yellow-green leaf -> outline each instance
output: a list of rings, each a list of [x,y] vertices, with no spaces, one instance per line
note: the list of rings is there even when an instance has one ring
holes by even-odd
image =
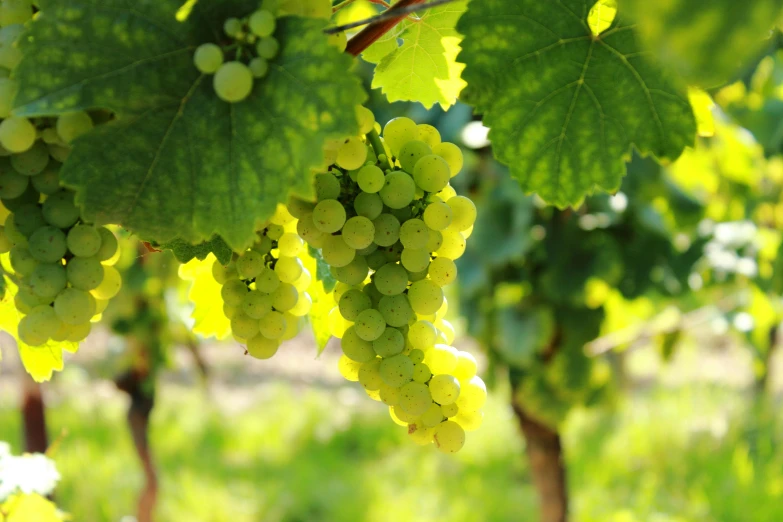
[[[219,339],[226,339],[231,334],[230,322],[223,312],[223,300],[221,296],[221,287],[212,276],[212,266],[215,261],[214,255],[210,254],[203,260],[193,259],[179,268],[179,274],[181,278],[191,282],[190,288],[188,292],[188,298],[193,304],[193,310],[191,316],[194,321],[193,332],[206,337],[215,337]]]

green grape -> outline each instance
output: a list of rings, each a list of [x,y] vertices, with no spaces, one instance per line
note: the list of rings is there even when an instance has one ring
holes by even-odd
[[[381,215],[383,208],[383,202],[378,194],[372,194],[363,192],[358,195],[354,201],[354,209],[359,216],[364,216],[371,220],[374,220]],[[0,195],[2,192],[2,178],[0,178]]]
[[[408,325],[409,320],[413,317],[413,311],[408,301],[407,297],[403,294],[399,294],[392,296],[385,296],[380,299],[378,308],[388,325],[399,328]]]
[[[481,427],[483,420],[483,412],[479,411],[461,411],[452,419],[466,431],[474,431]]]
[[[441,287],[451,284],[457,279],[457,268],[455,263],[450,259],[443,257],[437,257],[432,262],[429,267],[428,273],[431,280],[437,285]]]
[[[384,296],[377,289],[374,283],[371,283],[364,286],[362,290],[371,300],[374,308],[378,309],[377,308],[380,302],[380,299]]]
[[[281,338],[281,341],[291,340],[297,336],[300,330],[300,322],[299,317],[295,316],[289,312],[286,312],[283,314],[286,321],[286,329]]]
[[[229,321],[241,313],[240,307],[235,306],[231,306],[224,303],[222,309],[225,316]]]
[[[460,395],[457,401],[460,411],[476,411],[483,407],[487,398],[487,393],[485,384],[477,375],[466,382],[461,383],[461,388]]]
[[[48,299],[53,298],[66,288],[67,280],[65,267],[59,264],[38,264],[32,272],[28,281],[31,292],[37,296]]]
[[[3,120],[0,124],[0,144],[7,150],[13,153],[21,153],[31,148],[35,142],[36,136],[36,129],[28,119],[21,117],[11,117]]]
[[[413,348],[415,349],[411,349],[408,355],[414,363],[414,364],[418,364],[422,362],[423,362],[425,356],[423,351],[418,349]]]
[[[248,25],[251,31],[256,35],[260,37],[268,37],[274,33],[276,26],[276,18],[271,12],[263,10],[257,10],[248,18]]]
[[[434,127],[430,125],[426,124],[417,124],[418,136],[418,140],[426,143],[429,147],[433,148],[441,143],[441,137],[439,131]]]
[[[54,300],[55,296],[43,297],[34,294],[31,288],[23,286],[18,289],[17,293],[14,297],[14,303],[18,310],[24,314],[28,313],[37,306],[51,304]]]
[[[431,148],[424,142],[416,140],[413,140],[406,143],[401,149],[398,156],[398,159],[403,170],[411,174],[413,174],[416,165],[419,160],[424,157],[432,154]]]
[[[444,418],[441,407],[437,404],[431,402],[427,409],[421,416],[421,421],[425,427],[431,428],[436,426],[442,422]]]
[[[383,188],[385,181],[385,176],[382,170],[378,167],[374,165],[366,165],[360,169],[357,175],[357,181],[361,190],[367,193],[377,193]]]
[[[405,342],[402,334],[398,329],[390,327],[386,327],[383,333],[377,339],[372,342],[372,347],[376,354],[382,357],[389,357],[400,353],[403,351]]]
[[[438,335],[434,325],[428,321],[416,321],[408,330],[408,339],[413,347],[422,351],[425,352],[434,346]]]
[[[366,279],[369,269],[367,262],[364,257],[357,255],[349,264],[342,267],[330,267],[330,271],[337,280],[348,285],[353,286],[360,285]]]
[[[416,363],[414,366],[414,370],[412,378],[415,381],[421,383],[425,383],[430,380],[432,375],[431,371],[428,366],[424,363]]]
[[[270,294],[276,291],[280,284],[280,279],[278,274],[273,269],[265,268],[255,277],[255,285],[258,290],[265,293]]]
[[[376,270],[387,263],[386,255],[385,251],[381,250],[376,250],[376,251],[366,256],[366,261],[369,268],[373,270]]]
[[[94,126],[93,122],[89,115],[83,111],[77,111],[64,114],[58,117],[56,124],[56,131],[64,143],[71,143],[77,138],[89,132]]]
[[[418,272],[412,272],[408,271],[409,281],[411,282],[415,282],[426,278],[427,276],[427,271],[425,268],[425,270]]]
[[[453,178],[459,173],[463,166],[463,155],[459,147],[452,143],[444,142],[437,145],[433,146],[433,153],[438,155],[446,161],[450,169],[450,176]]]
[[[423,220],[429,228],[438,231],[446,229],[451,223],[453,218],[453,213],[451,207],[444,202],[438,199],[438,200],[431,202],[426,208],[423,215]]]
[[[54,302],[54,309],[61,321],[69,325],[78,325],[89,321],[92,316],[94,308],[94,304],[89,293],[85,291],[73,288],[64,288],[57,296]]]
[[[227,281],[223,286],[221,290],[221,296],[225,304],[231,306],[241,306],[242,303],[248,292],[248,289],[244,282],[235,279]]]
[[[77,325],[65,325],[67,328],[67,336],[66,341],[78,343],[86,339],[91,331],[91,322],[86,321]]]
[[[48,339],[52,338],[62,327],[63,323],[57,316],[53,307],[48,305],[35,306],[26,316],[31,324],[30,326],[40,334],[44,335]]]
[[[367,158],[367,148],[359,137],[351,137],[346,139],[339,149],[336,160],[336,164],[340,167],[346,170],[354,170],[358,169],[364,165]]]
[[[103,266],[104,276],[99,286],[92,291],[95,298],[107,300],[116,296],[120,291],[122,284],[122,278],[118,270],[112,266]]]
[[[416,188],[413,178],[408,174],[402,171],[395,171],[388,174],[385,178],[385,182],[384,186],[379,192],[382,202],[391,209],[401,209],[410,205],[415,196]]]
[[[355,256],[355,249],[348,246],[340,234],[335,236],[327,236],[322,247],[322,255],[324,260],[330,265],[334,267],[344,267],[353,261]]]
[[[338,51],[343,52],[347,47],[347,37],[346,32],[340,32],[327,35],[327,42],[329,45],[338,49]]]
[[[450,227],[458,231],[464,231],[471,227],[475,222],[477,215],[477,211],[474,203],[468,198],[461,196],[457,196],[448,200],[447,204],[453,210],[453,220]]]
[[[338,370],[345,379],[351,382],[358,382],[359,378],[359,371],[361,367],[361,363],[359,363],[350,359],[344,355],[341,355],[338,362]]]
[[[346,221],[342,231],[343,239],[347,245],[355,249],[362,249],[370,246],[373,242],[375,234],[375,227],[372,221],[365,217],[361,216],[355,216]]]
[[[285,231],[284,227],[273,223],[267,226],[266,230],[266,234],[271,240],[276,241],[281,238]]]
[[[408,298],[413,309],[417,314],[424,315],[435,314],[443,303],[444,297],[442,289],[433,281],[425,279],[426,280],[417,281],[411,284],[408,294]]]
[[[401,396],[401,388],[397,387],[392,387],[382,383],[379,390],[379,394],[382,402],[389,406],[394,406],[399,404]]]
[[[103,262],[113,258],[116,254],[119,247],[117,239],[111,231],[104,227],[98,227],[97,231],[101,238],[101,245],[98,251],[95,255],[96,258]]]
[[[44,143],[49,144],[62,144],[60,137],[55,128],[47,127],[42,130],[40,136]]]
[[[251,249],[264,256],[270,252],[271,252],[273,246],[272,241],[267,235],[263,235],[255,242]]]
[[[208,74],[212,74],[216,72],[223,63],[224,58],[222,49],[218,45],[211,43],[205,43],[197,47],[194,53],[194,65],[201,73]]]
[[[267,338],[260,334],[250,339],[249,339],[246,346],[248,354],[257,359],[265,360],[271,358],[278,350],[280,345],[279,341]]]
[[[38,261],[34,258],[26,245],[22,245],[16,244],[10,251],[10,261],[13,271],[18,275],[23,276],[30,275],[38,265]],[[6,223],[6,230],[8,227],[8,220]]]
[[[96,306],[95,315],[100,314],[104,312],[108,306],[109,302],[108,300],[98,299],[96,299]]]
[[[27,238],[42,227],[46,227],[46,222],[43,216],[40,206],[35,204],[24,204],[15,210],[13,216],[13,222],[17,231]]]
[[[14,171],[3,167],[0,171],[0,197],[4,200],[17,198],[23,195],[30,182],[30,178],[26,176],[21,175]]]
[[[443,234],[439,231],[434,230],[430,229],[428,242],[425,248],[428,252],[435,252],[440,249],[443,243]]]
[[[362,363],[371,361],[375,359],[376,353],[373,349],[373,343],[362,339],[357,334],[354,326],[350,326],[344,333],[341,340],[341,344],[344,355],[354,361]]]
[[[355,321],[360,313],[372,307],[372,303],[369,297],[361,291],[356,289],[350,289],[341,296],[338,305],[341,315],[348,321]]]
[[[235,61],[230,61],[221,65],[215,74],[213,80],[213,86],[216,94],[222,100],[231,103],[239,102],[247,98],[251,93],[253,86],[253,76],[251,71],[245,64]]]
[[[0,79],[0,118],[7,118],[10,116],[13,105],[13,100],[18,90],[18,82],[12,79],[6,77]]]
[[[429,384],[429,388],[434,401],[442,405],[455,403],[459,396],[460,390],[460,385],[458,380],[451,375],[445,374],[434,375]]]
[[[441,411],[444,417],[449,418],[453,417],[457,415],[459,411],[459,407],[455,404],[443,405],[441,407]]]
[[[256,45],[256,51],[259,56],[267,60],[271,60],[278,55],[280,48],[280,44],[278,40],[272,37],[267,37],[259,40]]]
[[[406,384],[401,388],[400,400],[399,404],[401,408],[411,415],[418,417],[424,414],[433,403],[427,385],[413,381]]]
[[[397,156],[404,145],[409,142],[418,138],[418,129],[416,123],[411,119],[403,117],[399,117],[391,120],[386,125],[383,130],[383,136],[386,143],[394,156]]]
[[[102,244],[101,236],[97,230],[92,226],[86,225],[76,225],[69,230],[67,237],[67,247],[70,252],[79,257],[91,257],[97,254]]]
[[[75,288],[87,291],[97,288],[103,280],[104,274],[103,266],[96,258],[86,257],[74,257],[67,262],[66,267],[67,281]]]
[[[330,173],[317,173],[315,177],[314,183],[316,195],[318,201],[331,200],[336,200],[340,197],[341,189],[340,182],[337,177]]]
[[[418,420],[418,416],[415,416],[407,413],[399,404],[392,407],[393,409],[394,416],[402,422],[402,425],[407,426],[414,424]]]
[[[223,27],[225,34],[232,38],[237,38],[242,32],[242,23],[239,19],[231,17],[225,20]]]
[[[388,296],[400,294],[406,289],[408,282],[407,273],[403,267],[397,264],[391,263],[387,263],[376,271],[373,278],[374,284],[380,293]],[[414,310],[417,308],[414,305]]]
[[[23,175],[32,177],[43,172],[49,162],[50,157],[47,146],[42,142],[38,141],[31,147],[27,150],[21,153],[12,155],[10,159],[11,164],[15,171]]]
[[[269,339],[280,339],[286,331],[286,319],[283,314],[277,311],[273,311],[264,315],[259,322],[259,326],[261,335]]]
[[[386,327],[386,324],[381,313],[377,310],[373,309],[368,309],[359,313],[357,317],[354,325],[358,336],[365,341],[373,341],[382,335]]]
[[[60,190],[47,198],[43,204],[43,213],[44,217],[49,224],[55,227],[63,229],[68,228],[75,224],[80,216],[79,210],[74,203],[74,194],[67,190]]]
[[[447,345],[437,344],[432,348],[425,352],[425,363],[434,374],[450,374],[456,368],[457,360],[457,351],[453,348]]]
[[[281,282],[277,289],[272,295],[272,303],[274,308],[279,311],[283,312],[291,310],[296,305],[299,298],[299,294],[295,287],[289,283]]]
[[[32,185],[36,191],[40,192],[41,194],[50,195],[60,190],[59,167],[51,165],[41,173],[31,178]]]
[[[37,260],[43,263],[53,263],[61,260],[67,251],[66,235],[60,229],[50,226],[44,226],[35,231],[30,237],[29,242],[29,249],[33,257]]]
[[[281,256],[276,262],[274,270],[278,275],[281,281],[285,283],[294,283],[301,275],[303,270],[303,266],[300,260],[295,257],[287,257]]]
[[[40,199],[40,194],[33,188],[31,184],[28,184],[28,186],[20,196],[10,199],[2,199],[2,205],[11,212],[15,212],[22,206],[28,204],[38,204]],[[25,178],[29,180],[26,176]]]
[[[14,244],[8,236],[5,231],[5,227],[0,226],[0,254],[6,253],[10,251]]]
[[[442,245],[435,251],[438,256],[446,257],[453,260],[459,258],[464,254],[466,247],[466,242],[463,236],[458,232],[448,229],[442,233]]]
[[[299,291],[304,292],[309,288],[312,282],[312,277],[310,273],[307,269],[304,269],[301,276],[297,281],[293,283],[294,285]]]
[[[286,206],[287,209],[292,216],[297,219],[301,220],[308,214],[312,213],[315,205],[313,203],[294,197],[290,197]]]
[[[379,372],[383,382],[392,387],[400,387],[412,380],[414,368],[414,364],[407,355],[401,354],[396,355],[382,359],[379,368]]]
[[[49,144],[48,147],[50,156],[55,160],[63,164],[69,157],[71,151],[70,147],[57,144]]]
[[[360,384],[367,390],[379,390],[384,381],[383,380],[380,373],[381,359],[376,358],[368,362],[363,363],[358,374]]]
[[[359,133],[361,135],[365,135],[369,133],[373,130],[375,123],[375,118],[372,111],[361,105],[357,105],[356,108],[357,121],[358,121],[360,130]]]
[[[346,221],[346,211],[342,204],[337,199],[327,199],[318,203],[312,213],[313,221],[316,227],[323,233],[330,234],[337,232],[342,228]]]
[[[321,248],[327,236],[324,232],[321,232],[315,224],[312,213],[307,213],[301,218],[299,220],[297,224],[297,232],[300,237],[311,246],[315,248]]]
[[[450,176],[450,172],[448,164],[443,158],[434,154],[430,154],[420,158],[413,169],[413,177],[416,185],[426,192],[436,193],[442,190],[449,182]]]
[[[400,241],[405,248],[416,249],[424,249],[426,246],[429,239],[429,229],[425,223],[419,219],[409,219],[401,225],[399,236]]]
[[[255,290],[243,293],[239,292],[242,296],[242,300],[239,306],[244,314],[253,319],[260,319],[266,314],[272,311],[272,297],[268,294],[262,292],[258,290]]]
[[[269,69],[269,64],[267,60],[260,57],[256,57],[251,59],[248,66],[254,78],[261,78],[265,77],[268,73]]]
[[[443,319],[439,319],[435,324],[438,329],[439,335],[439,343],[446,344],[452,344],[454,340],[455,336],[455,329],[451,323]]]
[[[45,331],[41,327],[34,319],[27,315],[21,319],[18,325],[18,335],[21,342],[31,346],[40,346],[45,344],[49,338]]]
[[[426,270],[430,264],[430,252],[425,249],[415,249],[405,248],[401,254],[401,262],[405,269],[411,272],[418,273]]]
[[[385,213],[378,216],[373,222],[375,229],[375,233],[374,242],[380,246],[388,247],[394,245],[398,240],[401,226],[399,220],[391,214]]]
[[[4,224],[4,230],[7,237],[13,245],[17,245],[27,247],[28,242],[26,237],[19,231],[15,223],[15,214],[12,213],[8,215]]]
[[[288,313],[296,317],[303,317],[307,315],[311,311],[313,302],[309,294],[305,292],[300,292],[296,303],[294,307],[290,309]]]
[[[236,313],[230,321],[231,330],[235,336],[244,339],[251,339],[259,333],[260,323],[258,319],[251,318],[251,317],[242,313]]]
[[[252,250],[249,250],[240,255],[236,262],[236,269],[241,279],[252,279],[259,275],[266,268],[264,264],[264,256]]]
[[[465,433],[462,427],[452,421],[445,421],[436,427],[433,438],[437,447],[441,452],[449,454],[456,453],[464,446],[465,440]]]
[[[2,4],[0,7],[0,25],[4,26],[8,26],[16,24],[24,24],[32,19],[33,13],[33,2],[30,0],[3,0]]]
[[[390,416],[394,423],[404,427],[405,427],[407,430],[409,425],[408,422],[404,421],[397,417],[396,412],[395,414],[394,407],[398,405],[396,405],[394,406],[390,406],[389,408],[389,412]],[[400,412],[401,412],[405,415],[404,411],[400,408]]]

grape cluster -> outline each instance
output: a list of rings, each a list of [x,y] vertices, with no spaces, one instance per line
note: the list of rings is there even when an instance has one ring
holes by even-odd
[[[371,112],[361,107],[358,112],[361,135],[327,144],[325,162],[329,168],[315,176],[316,204],[292,199],[288,209],[299,219],[298,232],[311,246],[318,248],[339,283],[334,293],[338,305],[331,317],[335,334],[343,339],[339,371],[349,380],[360,382],[370,397],[388,404],[393,421],[407,427],[411,437],[419,444],[435,443],[442,452],[453,453],[463,448],[465,432],[478,428],[484,418],[481,409],[486,399],[486,386],[476,374],[476,360],[468,353],[453,349],[454,328],[443,318],[448,306],[442,288],[456,280],[457,270],[454,261],[463,254],[476,216],[476,206],[467,198],[458,196],[448,182],[462,169],[463,155],[456,145],[442,141],[434,126],[419,125],[407,118],[395,118],[384,127],[382,140]]]
[[[118,242],[112,232],[104,227],[95,227],[81,221],[79,208],[74,204],[74,192],[60,187],[59,177],[60,163],[68,156],[70,141],[92,128],[93,120],[88,113],[76,112],[55,119],[39,119],[7,118],[0,123],[0,143],[4,149],[0,167],[0,202],[10,213],[0,229],[0,253],[10,253],[10,262],[18,288],[14,304],[23,317],[18,326],[19,340],[31,346],[41,346],[50,341],[80,342],[90,333],[91,319],[101,314],[111,298],[117,294],[121,285],[121,275],[111,264],[117,260]],[[29,132],[3,133],[3,128],[15,121]]]
[[[236,340],[245,344],[248,354],[259,359],[269,359],[276,353],[282,341],[292,339],[299,332],[303,317],[308,314],[312,305],[311,297],[306,291],[311,282],[311,276],[298,257],[304,250],[305,244],[295,231],[296,221],[281,204],[266,227],[258,233],[258,239],[252,247],[241,254],[235,254],[228,265],[224,266],[217,260],[213,265],[212,273],[215,280],[222,286],[223,312],[230,321],[232,332]]]

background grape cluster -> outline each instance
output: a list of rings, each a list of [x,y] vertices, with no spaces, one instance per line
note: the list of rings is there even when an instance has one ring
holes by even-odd
[[[435,443],[440,450],[449,454],[460,450],[465,442],[465,432],[480,427],[487,388],[476,374],[476,361],[470,354],[452,348],[454,329],[443,317],[448,306],[442,288],[456,280],[457,271],[454,261],[464,253],[467,240],[476,217],[476,208],[470,200],[457,195],[448,182],[462,167],[463,157],[458,146],[442,142],[438,130],[428,125],[419,125],[407,118],[397,118],[387,123],[381,139],[372,112],[362,107],[357,109],[361,134],[326,144],[324,171],[315,176],[316,203],[293,199],[288,208],[299,220],[297,231],[307,243],[320,250],[338,284],[334,295],[338,305],[329,318],[335,335],[342,338],[341,373],[349,380],[360,382],[370,397],[388,404],[393,421],[406,427],[413,440],[421,444]]]
[[[222,286],[221,293],[224,303],[223,312],[230,321],[232,332],[236,340],[246,345],[248,354],[259,359],[268,359],[276,353],[282,341],[293,339],[300,330],[304,316],[308,314],[312,305],[311,297],[306,291],[312,280],[311,275],[297,256],[303,252],[305,244],[296,233],[296,221],[281,204],[277,210],[270,223],[258,233],[258,241],[241,255],[234,254],[232,261],[225,267],[217,260],[213,266],[213,277]]]

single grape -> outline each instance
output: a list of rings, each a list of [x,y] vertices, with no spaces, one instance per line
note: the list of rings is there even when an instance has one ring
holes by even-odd
[[[242,300],[239,306],[240,306],[243,313],[254,319],[260,319],[267,313],[272,312],[272,297],[268,294],[255,290],[248,292],[243,289],[239,292],[238,292]]]
[[[235,313],[230,322],[231,329],[235,337],[248,340],[256,336],[259,332],[260,321],[242,313]]]
[[[455,338],[455,329],[451,323],[443,319],[440,319],[435,323],[439,333],[439,343],[451,345]]]
[[[0,143],[4,148],[13,153],[21,153],[31,148],[35,142],[36,136],[36,129],[28,119],[21,117],[10,117],[3,120],[0,124]]]
[[[459,147],[452,143],[444,142],[437,145],[433,146],[433,153],[438,155],[444,159],[448,163],[450,170],[450,174],[452,178],[456,176],[459,173],[463,166],[463,155]]]
[[[408,325],[409,321],[413,316],[413,311],[409,303],[406,295],[401,294],[390,296],[385,296],[380,299],[378,306],[378,310],[380,311],[388,325],[399,328]]]
[[[466,242],[463,236],[458,232],[448,229],[442,232],[442,244],[435,251],[438,256],[445,257],[453,260],[459,258],[464,254],[466,247]]]
[[[470,353],[463,351],[458,351],[457,358],[457,364],[452,373],[460,382],[468,381],[476,376],[477,368],[477,363],[475,358]]]
[[[482,425],[484,413],[480,411],[460,411],[457,415],[453,417],[453,421],[460,425],[465,431],[475,431]]]
[[[60,190],[59,168],[50,164],[44,171],[36,175],[31,178],[32,185],[36,191],[40,192],[41,194],[50,195]]]
[[[429,388],[434,401],[442,405],[451,404],[457,401],[460,391],[460,386],[459,382],[454,376],[446,374],[438,374],[433,376],[429,384]]]
[[[264,10],[257,10],[248,18],[248,25],[251,31],[256,35],[260,37],[266,37],[270,36],[274,33],[276,26],[276,18],[271,12]]]
[[[457,196],[448,200],[447,204],[453,210],[453,220],[450,227],[458,231],[462,231],[471,227],[475,222],[477,215],[477,211],[474,203],[468,198],[461,196]]]
[[[15,171],[23,175],[32,177],[42,173],[48,164],[50,159],[48,148],[43,142],[39,141],[22,153],[12,155],[10,160],[11,164]]]
[[[419,273],[423,271],[426,278],[426,271],[430,263],[430,252],[426,248],[420,249],[415,249],[405,248],[401,254],[401,264],[410,272]]]
[[[402,171],[396,171],[388,174],[385,178],[385,182],[384,186],[379,192],[381,199],[385,205],[392,209],[401,209],[410,205],[415,196],[416,188],[413,178],[408,174]]]
[[[75,288],[87,291],[97,288],[103,280],[104,274],[103,266],[95,257],[74,257],[67,262],[66,267],[66,271],[68,282]]]
[[[65,325],[67,328],[67,337],[65,340],[70,342],[79,343],[87,338],[91,330],[91,323],[88,321],[86,321],[77,325]]]
[[[389,263],[379,268],[374,275],[373,280],[376,287],[381,294],[389,296],[400,294],[406,289],[408,282],[408,278],[407,273],[403,267],[394,263]],[[417,308],[414,305],[414,310]]]
[[[28,238],[35,232],[41,228],[46,226],[46,222],[43,216],[40,206],[35,204],[24,204],[15,210],[13,217],[13,222],[17,231],[27,238]]]
[[[424,249],[426,246],[429,239],[429,229],[423,220],[418,219],[409,219],[402,224],[400,229],[399,238],[402,244],[405,248],[418,249]]]
[[[379,394],[382,402],[389,406],[394,406],[399,404],[401,396],[401,388],[397,387],[391,387],[384,383],[382,383],[379,390]]]
[[[381,215],[383,208],[383,202],[378,194],[374,194],[363,192],[357,196],[354,202],[354,209],[358,215],[366,217],[371,220],[374,220]],[[2,190],[2,178],[0,178],[0,195]]]
[[[437,199],[429,204],[426,208],[423,215],[423,219],[429,228],[438,231],[446,229],[451,224],[453,217],[453,212],[450,206],[439,199]]]
[[[236,269],[241,279],[253,279],[265,270],[264,260],[264,256],[252,250],[246,250],[236,261]]]
[[[278,40],[272,37],[267,37],[259,40],[256,45],[256,51],[259,56],[267,60],[271,60],[278,55],[280,48],[280,44]]]
[[[256,57],[251,59],[248,66],[254,78],[261,78],[265,77],[268,73],[269,69],[269,64],[267,60],[260,57]]]
[[[341,189],[340,182],[336,176],[329,172],[325,173],[319,173],[315,175],[314,185],[316,196],[318,201],[331,200],[336,200],[340,197]]]
[[[341,314],[347,321],[355,321],[360,313],[371,308],[372,303],[369,297],[361,291],[356,289],[350,289],[341,296],[338,306]]]
[[[441,423],[444,419],[441,407],[437,404],[431,402],[428,408],[421,416],[421,421],[425,427],[434,427]]]
[[[64,114],[58,117],[56,124],[56,130],[63,142],[70,143],[79,137],[90,131],[94,125],[92,120],[87,112],[81,111],[77,111]]]
[[[270,294],[276,291],[280,284],[280,279],[278,274],[274,270],[267,268],[263,268],[256,277],[255,283],[258,290],[262,292]]]
[[[94,304],[89,293],[85,291],[73,288],[64,288],[57,296],[54,302],[54,309],[60,319],[65,323],[71,325],[78,325],[89,321],[93,314]]]
[[[429,350],[425,352],[425,358],[424,362],[434,374],[450,374],[456,368],[457,360],[457,350],[447,345],[437,344]]]
[[[67,160],[69,156],[71,151],[70,147],[57,144],[48,144],[49,153],[52,158],[58,162],[63,163]]]
[[[430,279],[437,285],[441,287],[451,284],[456,280],[457,274],[457,268],[455,263],[450,259],[443,257],[436,257],[431,263],[428,271]]]
[[[218,97],[222,100],[231,103],[239,102],[247,98],[251,93],[253,86],[253,75],[249,68],[245,64],[235,61],[223,63],[216,72],[213,79],[213,87]]]
[[[358,382],[359,378],[359,371],[361,367],[361,363],[359,363],[350,359],[343,354],[338,361],[338,369],[341,375],[347,380],[353,382]]]
[[[39,264],[33,269],[28,282],[29,288],[34,295],[44,298],[53,298],[66,288],[67,280],[65,267],[61,264],[50,264]]]
[[[350,263],[342,267],[330,267],[330,271],[337,280],[348,285],[353,286],[360,285],[366,279],[369,269],[366,259],[360,255],[356,255]]]
[[[21,276],[25,276],[31,274],[38,265],[38,261],[34,258],[26,245],[16,244],[9,252],[11,267],[15,273]],[[6,229],[8,229],[8,219],[6,222]]]
[[[375,353],[382,357],[389,357],[400,353],[403,351],[405,343],[403,335],[398,329],[390,327],[386,327],[383,333],[376,339],[372,343],[372,347]]]
[[[459,407],[455,404],[443,405],[441,407],[441,411],[444,417],[449,418],[453,417],[457,415],[459,411]]]
[[[393,418],[397,417],[403,424],[401,425],[408,427],[418,421],[418,416],[415,416],[408,413],[398,404],[393,407]]]
[[[362,363],[374,360],[377,355],[373,348],[373,343],[365,340],[358,336],[355,326],[350,326],[344,333],[341,342],[343,353],[349,358],[354,361]]]
[[[275,309],[283,312],[288,311],[295,307],[299,298],[299,293],[293,285],[289,283],[281,282],[277,289],[272,295],[272,304]]]
[[[485,384],[478,376],[474,376],[469,381],[461,383],[460,395],[456,402],[461,411],[477,411],[483,406],[487,398],[487,393]]]
[[[442,157],[433,154],[422,156],[418,161],[413,170],[413,177],[416,185],[426,192],[436,193],[445,188],[449,181],[450,177],[450,172],[448,164]]]
[[[431,371],[428,366],[424,363],[416,363],[414,366],[414,372],[412,378],[415,382],[425,383],[430,380],[432,375]]]
[[[17,198],[23,195],[30,182],[30,178],[19,174],[9,168],[3,167],[0,171],[0,197],[4,200]]]
[[[85,225],[77,225],[69,230],[67,237],[67,244],[68,250],[76,256],[81,257],[90,257],[96,255],[101,246],[102,241],[99,232],[93,226]]]
[[[361,135],[365,135],[369,133],[373,130],[375,123],[375,118],[372,111],[361,105],[357,105],[356,108],[357,121],[358,121],[360,130],[359,133]]]
[[[261,335],[269,339],[280,339],[285,332],[287,326],[285,317],[281,312],[273,311],[264,315],[259,322],[259,327]]]
[[[111,231],[104,227],[98,227],[97,231],[101,239],[101,245],[98,251],[95,255],[96,258],[103,262],[113,258],[117,254],[119,246],[117,239]]]
[[[416,123],[411,119],[403,117],[399,117],[391,120],[386,125],[383,130],[383,136],[386,143],[394,156],[398,155],[401,148],[407,143],[418,138],[418,129]]]
[[[365,217],[361,216],[355,216],[346,221],[342,231],[342,235],[344,240],[350,247],[358,250],[370,246],[373,242],[375,235],[375,227],[372,221]]]
[[[380,246],[384,246],[386,247],[394,245],[398,240],[401,226],[399,220],[391,214],[384,213],[377,217],[373,222],[375,229],[375,233],[374,242]]]
[[[408,339],[413,347],[422,351],[425,352],[435,345],[437,334],[436,330],[433,324],[425,320],[421,320],[410,326],[408,333]]]
[[[423,415],[429,408],[433,404],[431,395],[427,385],[413,381],[406,384],[401,388],[400,405],[406,412],[417,417]]]
[[[444,453],[456,453],[464,446],[465,440],[465,433],[462,427],[452,421],[445,421],[436,427],[433,438],[438,449]]]
[[[107,300],[113,298],[120,291],[122,284],[122,278],[118,270],[112,266],[103,266],[104,276],[99,286],[92,291],[93,295],[97,298]]]
[[[418,140],[423,142],[432,148],[435,147],[441,143],[441,137],[439,131],[434,127],[430,125],[426,124],[417,124],[418,136]]]
[[[238,19],[233,17],[225,20],[223,27],[225,34],[233,38],[237,38],[242,32],[242,22]]]
[[[314,225],[323,233],[330,234],[337,232],[342,228],[346,221],[346,211],[342,204],[337,199],[327,199],[318,203],[312,213]]]
[[[373,341],[382,335],[385,329],[386,325],[382,315],[378,310],[372,309],[368,309],[359,313],[357,317],[354,325],[358,336],[364,340],[369,341]]]
[[[227,281],[223,286],[221,290],[221,296],[225,304],[231,306],[241,306],[249,290],[248,289],[245,283],[237,279]]]
[[[66,236],[60,229],[50,226],[44,226],[35,231],[30,237],[29,242],[29,250],[33,257],[40,262],[45,263],[53,263],[62,259],[67,250]]]
[[[384,381],[381,376],[380,371],[381,359],[376,358],[368,362],[363,363],[358,374],[360,384],[367,390],[379,390]]]
[[[322,247],[322,255],[324,260],[330,265],[334,267],[342,267],[346,266],[354,260],[355,256],[355,249],[351,248],[345,241],[340,234],[335,236],[327,236]]]
[[[379,367],[379,372],[382,379],[387,385],[394,387],[400,387],[412,380],[414,368],[414,364],[407,355],[402,354],[398,354],[381,360]]]
[[[304,269],[303,265],[299,259],[295,257],[289,257],[281,256],[276,262],[274,270],[278,275],[281,281],[285,283],[289,283],[293,284],[301,275]]]
[[[422,362],[423,362],[425,356],[423,351],[418,349],[411,349],[408,353],[408,355],[414,363],[414,364],[418,364]]]
[[[346,170],[356,170],[363,166],[367,158],[367,147],[359,137],[352,137],[345,140],[343,144],[339,148],[336,160],[336,164],[340,167]]]
[[[216,72],[223,63],[224,59],[223,52],[221,48],[215,44],[211,43],[205,43],[197,47],[194,53],[194,64],[199,71],[205,74],[212,74]]]
[[[403,170],[413,175],[416,164],[423,157],[433,154],[431,148],[424,142],[416,140],[413,140],[406,143],[402,148],[399,153],[398,159]]]
[[[342,31],[340,32],[327,35],[327,42],[329,45],[338,49],[338,51],[343,52],[347,47],[347,37],[346,32]]]
[[[385,180],[385,176],[382,170],[378,167],[374,165],[366,165],[360,169],[357,175],[357,181],[361,190],[367,193],[377,193],[383,188]]]
[[[67,190],[60,190],[47,198],[43,204],[43,215],[47,222],[54,227],[65,229],[70,227],[76,223],[80,216],[79,210],[74,203],[74,193]]]
[[[248,340],[246,347],[248,354],[257,359],[265,360],[271,358],[279,350],[280,342],[276,340],[270,339],[259,334]]]
[[[299,219],[297,226],[297,233],[311,246],[315,248],[321,248],[327,236],[328,235],[318,229],[314,222],[312,213],[308,213]]]

